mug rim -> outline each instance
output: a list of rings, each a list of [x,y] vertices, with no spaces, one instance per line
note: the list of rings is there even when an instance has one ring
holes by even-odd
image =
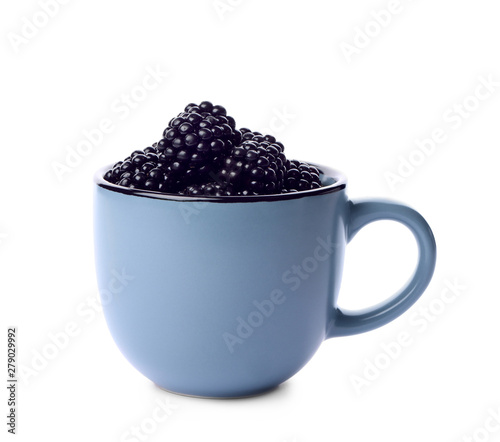
[[[320,173],[320,177],[326,177],[331,178],[335,181],[319,188],[295,192],[279,194],[238,196],[193,196],[174,194],[167,194],[156,191],[125,187],[106,181],[104,178],[105,173],[112,168],[113,164],[102,167],[94,174],[94,181],[97,186],[107,190],[128,195],[163,200],[193,202],[197,201],[214,202],[236,202],[240,203],[245,202],[258,202],[288,200],[331,193],[345,189],[347,184],[347,179],[343,173],[335,169],[314,163],[307,163],[319,169]]]

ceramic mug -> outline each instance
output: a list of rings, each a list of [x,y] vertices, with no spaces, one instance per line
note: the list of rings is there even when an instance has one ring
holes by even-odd
[[[94,226],[96,270],[104,313],[111,334],[122,353],[135,368],[161,388],[181,394],[208,397],[239,397],[259,394],[275,387],[297,373],[311,358],[325,339],[365,332],[385,324],[402,314],[420,297],[430,281],[435,267],[436,247],[430,227],[419,213],[405,205],[383,200],[350,201],[346,194],[346,180],[340,172],[319,165],[323,187],[303,192],[276,195],[235,197],[189,197],[121,187],[105,181],[102,176],[109,167],[101,170],[95,175]],[[415,237],[419,252],[418,264],[413,275],[401,290],[384,302],[363,311],[347,312],[337,306],[346,245],[362,227],[376,220],[395,220],[408,227]]]

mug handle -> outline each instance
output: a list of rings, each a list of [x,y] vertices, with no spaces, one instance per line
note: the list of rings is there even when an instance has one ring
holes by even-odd
[[[334,310],[326,338],[351,335],[369,331],[384,325],[398,317],[414,304],[428,286],[434,271],[436,260],[436,245],[434,237],[429,225],[419,213],[409,207],[402,204],[385,200],[370,199],[361,201],[348,201],[350,214],[347,225],[347,242],[351,241],[361,228],[374,221],[383,220],[392,220],[402,223],[412,232],[417,242],[419,254],[418,264],[411,278],[402,289],[390,298],[370,308],[354,311],[343,311],[338,308]]]

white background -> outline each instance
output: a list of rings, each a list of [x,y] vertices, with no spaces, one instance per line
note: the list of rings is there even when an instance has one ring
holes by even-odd
[[[498,168],[500,93],[500,34],[498,1],[447,0],[356,1],[222,0],[217,11],[212,0],[170,1],[68,1],[48,17],[36,0],[3,3],[0,15],[1,87],[0,259],[2,376],[6,376],[6,326],[18,326],[19,364],[32,370],[18,386],[18,441],[129,441],[134,426],[142,427],[142,440],[295,441],[421,441],[500,440],[500,427],[491,416],[500,413],[500,364],[498,338],[500,334]],[[101,313],[90,314],[86,303],[98,298],[93,265],[92,211],[92,177],[95,170],[159,139],[167,122],[189,102],[206,99],[225,106],[239,125],[259,129],[271,126],[277,113],[288,113],[286,124],[280,124],[276,136],[285,143],[288,156],[330,165],[346,173],[351,198],[374,196],[400,200],[420,211],[432,226],[439,246],[436,273],[427,291],[412,309],[392,323],[370,333],[326,341],[307,366],[277,390],[265,396],[241,400],[201,400],[169,394],[154,387],[122,357],[111,338]],[[363,307],[390,296],[408,278],[416,261],[416,248],[410,234],[398,224],[383,222],[365,228],[348,247],[340,304],[346,307]],[[53,169],[85,138],[83,132],[97,129],[102,119],[110,119],[114,129],[59,177]],[[123,95],[140,86],[149,68],[169,73],[127,110],[117,108]],[[415,139],[424,140],[441,128],[441,141],[427,155],[419,154]],[[393,186],[388,184],[387,173],[397,174],[402,160],[419,163]],[[77,331],[54,355],[50,353],[52,338],[68,328]],[[383,350],[405,332],[411,343],[389,357]],[[159,401],[172,411],[166,420],[158,424],[151,420]],[[453,298],[440,299],[447,283],[463,286]],[[375,24],[375,14],[390,6],[399,12],[377,15],[385,27]],[[493,82],[492,93],[479,86],[481,79]],[[2,386],[1,407],[6,413],[7,392]],[[356,389],[353,375],[365,378],[365,384]],[[382,368],[367,374],[363,372],[375,362]],[[464,117],[457,117],[457,105],[466,105]],[[34,362],[45,351],[52,360]],[[7,429],[2,416],[2,441]]]

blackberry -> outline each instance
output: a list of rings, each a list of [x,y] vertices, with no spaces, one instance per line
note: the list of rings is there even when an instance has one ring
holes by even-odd
[[[159,158],[158,153],[155,147],[150,146],[142,150],[136,150],[128,157],[121,161],[115,163],[111,169],[107,171],[104,177],[109,182],[126,187],[153,190],[159,190],[160,186],[164,179],[165,171],[159,168]]]
[[[175,163],[169,165],[159,164],[158,171],[162,174],[158,181],[158,190],[163,193],[172,193],[170,194],[180,193],[187,183],[192,182],[192,178],[191,174],[187,173],[181,168],[180,168],[178,163],[174,162]]]
[[[230,155],[226,157],[218,175],[217,181],[224,186],[229,187],[235,192],[241,195],[280,194],[283,188],[286,170],[285,166],[286,158],[283,152],[285,147],[271,136],[267,141],[263,135],[243,129],[242,134],[244,140],[240,145],[233,148]]]
[[[288,160],[286,163],[285,188],[286,192],[295,192],[319,188],[322,186],[320,179],[320,172],[316,167],[304,162],[296,160]]]
[[[183,112],[171,120],[156,148],[159,153],[159,159],[162,167],[169,168],[176,177],[184,177],[184,184],[194,184],[206,181],[210,174],[216,172],[222,164],[224,158],[230,153],[233,148],[241,142],[241,133],[237,130],[235,120],[228,115],[224,107],[204,101],[197,105],[193,103],[188,105]],[[176,191],[179,189],[173,188],[165,191]]]

